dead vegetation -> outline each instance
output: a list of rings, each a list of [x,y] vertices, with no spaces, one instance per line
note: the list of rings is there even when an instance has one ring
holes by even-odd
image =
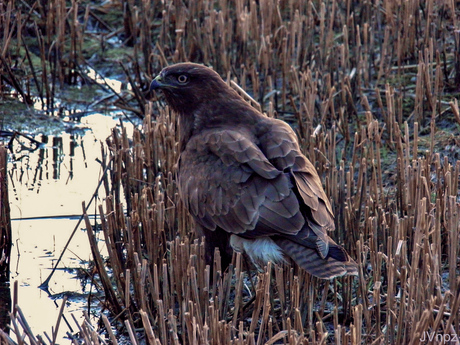
[[[4,2],[0,24],[3,30],[0,92],[26,101],[36,94],[51,109],[56,88],[86,79],[80,71],[91,58],[99,66],[121,60],[130,88],[117,95],[114,104],[126,109],[136,109],[144,118],[143,128],[130,137],[115,130],[101,156],[111,169],[104,182],[107,197],[98,210],[109,258],[100,257],[92,225],[87,218],[86,225],[98,273],[106,296],[103,308],[111,313],[102,317],[107,330],[107,341],[117,342],[108,327],[109,322],[121,332],[127,330],[132,343],[167,344],[388,344],[459,343],[460,324],[459,234],[460,230],[459,178],[460,168],[458,88],[460,84],[459,11],[455,1],[357,2],[287,0],[283,1],[115,1],[102,4],[56,1]],[[218,258],[212,268],[204,266],[202,242],[194,237],[192,222],[179,201],[173,168],[177,158],[177,121],[160,100],[145,104],[144,93],[151,78],[166,64],[188,60],[213,66],[230,83],[239,84],[269,116],[277,116],[290,122],[297,129],[304,151],[315,164],[337,216],[335,237],[360,264],[359,279],[345,278],[321,282],[292,267],[274,267],[255,277],[245,275],[241,258],[236,257],[228,273],[220,271]],[[28,36],[37,39],[42,67],[33,67]],[[115,47],[110,38],[118,38],[126,54],[114,58],[110,53]],[[87,43],[90,38],[100,40],[100,48]],[[123,14],[123,22],[113,20],[114,13]],[[20,69],[27,77],[21,79],[13,71]]]

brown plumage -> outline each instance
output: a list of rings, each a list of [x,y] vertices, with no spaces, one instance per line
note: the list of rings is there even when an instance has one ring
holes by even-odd
[[[357,275],[357,266],[342,247],[338,245],[327,235],[327,231],[334,229],[333,213],[316,170],[309,160],[301,153],[296,135],[288,124],[280,120],[268,118],[252,107],[221,79],[212,69],[194,63],[181,63],[164,68],[151,84],[151,90],[162,89],[169,106],[180,115],[181,152],[178,167],[178,180],[180,196],[196,222],[200,233],[206,236],[208,253],[210,259],[215,246],[219,247],[224,259],[228,262],[231,257],[231,249],[246,253],[260,270],[269,260],[279,264],[289,256],[301,267],[313,275],[322,278],[330,278],[347,274]]]

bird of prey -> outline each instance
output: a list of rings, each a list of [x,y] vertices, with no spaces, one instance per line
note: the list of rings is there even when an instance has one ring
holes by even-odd
[[[342,247],[333,241],[326,233],[335,228],[332,209],[314,166],[301,152],[296,134],[286,122],[263,115],[249,104],[212,69],[199,64],[189,63],[179,63],[164,68],[151,84],[150,90],[162,90],[168,105],[179,115],[180,133],[180,155],[177,174],[180,197],[196,222],[198,233],[205,236],[208,259],[213,257],[214,247],[219,247],[223,261],[231,259],[232,249],[246,254],[260,271],[268,261],[280,264],[291,258],[301,267],[314,276],[326,279],[344,275],[357,275],[357,265]]]

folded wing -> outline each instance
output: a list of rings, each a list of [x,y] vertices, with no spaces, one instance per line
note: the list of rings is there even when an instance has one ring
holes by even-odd
[[[314,167],[301,152],[298,146],[295,134],[289,126],[283,122],[269,119],[274,122],[271,130],[258,137],[249,132],[230,129],[204,131],[191,139],[181,157],[179,168],[179,184],[182,199],[199,225],[209,230],[222,229],[229,233],[238,235],[245,239],[252,240],[262,237],[269,237],[290,257],[311,274],[324,278],[357,273],[356,265],[341,246],[337,245],[326,233],[334,228],[333,212]]]

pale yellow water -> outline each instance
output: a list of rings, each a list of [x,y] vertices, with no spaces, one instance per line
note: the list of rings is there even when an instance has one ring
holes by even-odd
[[[82,201],[88,203],[94,193],[102,172],[101,165],[95,160],[101,158],[101,147],[100,140],[104,141],[110,134],[111,129],[120,122],[108,116],[96,114],[82,118],[82,125],[92,129],[81,136],[65,133],[54,139],[55,147],[53,147],[53,137],[49,137],[43,148],[31,153],[19,161],[9,163],[9,193],[12,221],[13,241],[11,271],[11,287],[16,280],[19,284],[18,302],[35,334],[49,334],[57,319],[62,298],[53,299],[38,287],[49,275],[53,266],[60,255],[82,212]],[[92,260],[86,231],[79,229],[85,227],[82,221],[58,268],[73,268],[86,267],[82,261]],[[81,282],[74,274],[61,269],[56,271],[49,283],[49,291],[54,296],[67,292],[83,293]],[[76,331],[77,327],[71,317],[72,312],[81,322],[83,309],[88,307],[84,297],[77,299],[70,299],[66,305],[64,314],[72,329],[62,322],[58,336],[63,337],[67,331]],[[102,187],[99,196],[96,200],[97,205],[101,203],[105,196]],[[105,249],[101,232],[100,251]],[[94,214],[95,206],[94,201],[88,214]],[[84,288],[88,292],[91,287],[89,281]],[[127,128],[132,132],[132,126],[126,124]],[[36,140],[41,141],[42,137],[37,135]]]

